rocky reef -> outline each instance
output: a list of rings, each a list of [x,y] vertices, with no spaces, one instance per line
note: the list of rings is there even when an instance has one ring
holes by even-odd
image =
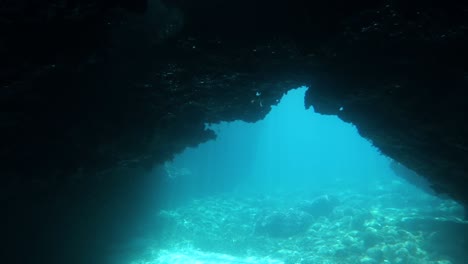
[[[300,210],[302,205],[311,201],[307,193],[291,195],[287,193],[277,193],[271,196],[251,196],[240,193],[233,193],[199,199],[174,209],[161,211],[159,216],[164,222],[163,235],[159,237],[159,243],[148,244],[147,253],[127,262],[134,264],[166,264],[165,259],[169,256],[182,255],[194,259],[201,254],[227,254],[242,259],[259,259],[258,263],[263,263],[260,259],[270,259],[290,264],[328,263],[333,264],[375,264],[380,263],[415,264],[419,263],[434,264],[463,264],[467,257],[466,248],[468,229],[468,223],[461,220],[464,208],[451,200],[437,198],[406,184],[392,183],[382,182],[385,187],[365,192],[352,190],[342,191],[342,186],[331,192],[336,202],[327,215],[313,216]],[[231,259],[224,263],[238,263]]]
[[[434,190],[467,204],[468,125],[465,121],[467,112],[468,60],[468,4],[461,1],[404,0],[314,1],[299,0],[281,1],[213,1],[160,0],[116,1],[99,0],[49,1],[6,0],[0,3],[0,121],[1,196],[7,217],[1,220],[11,249],[6,250],[17,263],[63,263],[63,255],[75,253],[78,263],[91,263],[101,251],[77,253],[77,249],[96,248],[123,235],[116,226],[128,226],[134,221],[148,197],[148,178],[145,173],[156,163],[164,162],[186,147],[214,138],[214,132],[205,129],[205,123],[240,119],[253,122],[264,117],[286,90],[304,85],[310,86],[304,105],[324,114],[335,114],[345,121],[356,125],[360,133],[386,154],[430,181]],[[27,256],[19,253],[26,242],[33,249]]]
[[[311,215],[304,212],[292,209],[284,211],[276,211],[270,212],[265,215],[261,216],[259,220],[256,223],[255,232],[260,234],[264,234],[273,237],[289,237],[303,232],[308,229],[313,219]]]

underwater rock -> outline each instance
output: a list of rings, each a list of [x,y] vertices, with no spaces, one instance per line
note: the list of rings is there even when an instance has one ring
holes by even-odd
[[[292,209],[285,211],[281,212],[279,211],[275,211],[264,215],[257,221],[255,229],[256,233],[260,234],[264,234],[273,237],[278,237],[280,238],[289,237],[300,233],[306,231],[312,222],[313,219],[311,215],[302,211]]]
[[[315,217],[326,216],[330,215],[332,213],[334,208],[338,205],[338,200],[336,197],[329,195],[324,195],[316,198],[310,201],[304,201],[299,205],[299,209]]]
[[[431,252],[437,252],[438,254],[460,260],[467,259],[468,255],[466,252],[466,248],[468,248],[468,242],[466,238],[468,237],[468,223],[466,222],[448,220],[439,218],[415,217],[409,217],[404,219],[399,225],[411,232],[426,232],[430,234],[424,241],[424,248]]]
[[[410,254],[408,250],[409,249],[407,249],[403,247],[399,249],[395,252],[395,254],[396,256],[401,259],[407,259]]]
[[[381,233],[380,235],[377,229],[371,227],[367,227],[363,233],[362,236],[363,242],[364,240],[364,245],[370,247],[375,245],[381,242],[382,238]]]
[[[360,263],[363,264],[376,264],[379,263],[375,260],[371,258],[367,257],[363,257],[362,259],[361,257]]]
[[[384,256],[384,254],[381,248],[377,247],[372,247],[368,249],[367,249],[366,253],[368,257],[372,258],[372,259],[380,261],[383,260]]]

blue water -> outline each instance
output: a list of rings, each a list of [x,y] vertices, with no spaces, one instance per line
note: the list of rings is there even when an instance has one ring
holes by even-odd
[[[426,263],[431,264],[468,263],[466,253],[468,228],[463,220],[464,208],[450,199],[434,196],[425,181],[423,189],[412,184],[424,182],[422,177],[417,181],[408,182],[400,169],[391,166],[393,161],[383,155],[367,140],[361,137],[355,127],[334,116],[325,116],[304,108],[304,95],[307,88],[302,87],[291,91],[271,111],[264,120],[255,123],[237,122],[206,125],[217,133],[217,139],[186,150],[155,170],[162,179],[155,191],[159,193],[160,208],[154,217],[158,230],[148,230],[149,243],[145,243],[143,252],[127,263],[168,263],[297,263],[301,264],[322,263]]]

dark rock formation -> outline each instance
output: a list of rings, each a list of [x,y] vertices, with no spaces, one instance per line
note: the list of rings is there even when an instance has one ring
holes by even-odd
[[[275,211],[267,213],[259,218],[254,229],[257,234],[267,235],[273,237],[281,238],[285,238],[296,235],[302,232],[305,232],[310,225],[313,221],[313,217],[307,213],[299,210],[289,209],[291,210],[279,211]]]
[[[339,203],[338,199],[335,197],[327,195],[323,195],[316,198],[310,201],[304,201],[300,204],[298,208],[303,211],[315,217],[325,216],[329,216],[333,211],[333,210]]]
[[[1,196],[4,205],[5,239],[10,241],[12,257],[21,259],[9,263],[65,263],[64,257],[76,251],[77,263],[98,262],[99,246],[121,235],[116,227],[130,223],[138,210],[134,207],[146,198],[144,169],[169,158],[186,147],[213,138],[213,133],[204,129],[204,122],[241,119],[252,121],[261,119],[286,90],[303,85],[310,85],[305,103],[321,113],[336,114],[345,121],[354,123],[362,135],[372,141],[382,152],[429,179],[436,191],[446,193],[464,204],[468,204],[467,184],[468,156],[466,95],[468,90],[468,4],[461,1],[404,0],[312,1],[303,0],[275,1],[156,0],[120,1],[94,0],[51,1],[5,0],[0,2],[0,151],[2,183]],[[29,254],[20,254],[25,247],[30,248]]]

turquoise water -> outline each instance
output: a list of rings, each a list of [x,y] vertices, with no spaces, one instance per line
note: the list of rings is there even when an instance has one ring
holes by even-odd
[[[218,139],[187,150],[155,170],[163,179],[156,189],[160,201],[152,220],[157,224],[147,229],[146,235],[128,243],[137,243],[135,253],[124,263],[141,264],[178,264],[205,263],[246,264],[251,263],[264,264],[379,263],[435,264],[468,263],[466,255],[468,228],[463,220],[464,208],[450,199],[435,196],[421,176],[410,184],[406,179],[405,170],[396,169],[392,160],[384,156],[368,141],[359,136],[357,129],[333,116],[325,116],[314,113],[313,109],[305,110],[303,100],[306,87],[289,92],[265,119],[253,124],[239,121],[206,126],[217,133]]]

